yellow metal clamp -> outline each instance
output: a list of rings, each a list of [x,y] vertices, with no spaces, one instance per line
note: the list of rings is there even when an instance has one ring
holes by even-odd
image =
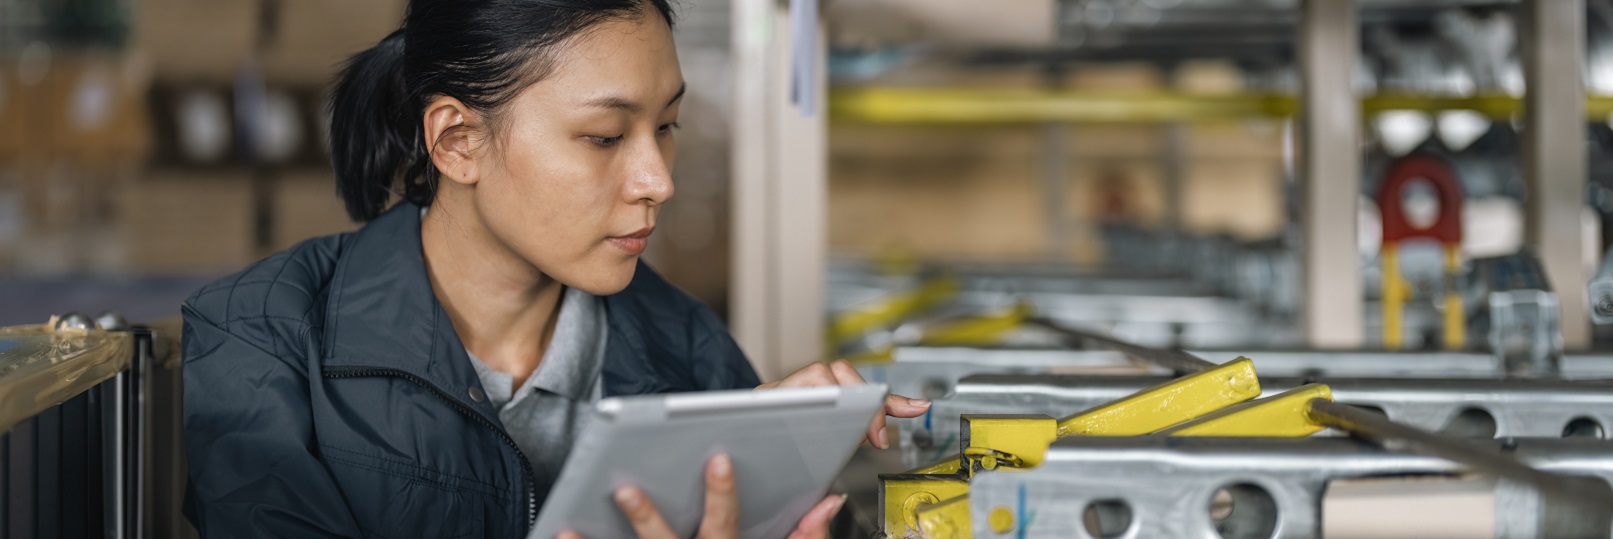
[[[961,417],[962,462],[971,465],[964,472],[969,476],[976,467],[989,470],[1001,465],[1016,467],[1033,467],[1040,464],[1050,444],[1058,437],[1056,419],[1043,415],[965,415]]]
[[[837,314],[831,324],[830,337],[834,343],[840,343],[860,337],[876,329],[889,327],[943,302],[956,293],[960,286],[958,281],[951,277],[940,277],[927,281],[913,289],[895,292],[884,297],[850,309]]]
[[[885,529],[891,537],[900,537],[920,530],[919,513],[921,508],[968,494],[968,481],[960,476],[895,474],[881,476],[881,505],[885,521]],[[965,512],[968,506],[964,503]]]
[[[967,482],[977,468],[989,470],[1004,466],[1026,469],[1040,464],[1054,439],[1074,435],[1256,436],[1290,437],[1308,436],[1325,428],[1310,418],[1310,402],[1332,399],[1329,386],[1311,383],[1267,398],[1250,401],[1261,392],[1251,360],[1240,358],[1211,370],[1177,379],[1059,421],[1046,416],[966,415],[962,417],[962,458],[942,462],[905,474],[880,477],[887,501],[904,495],[903,504],[885,503],[885,530],[893,535],[920,532],[926,537],[971,537],[966,499],[956,500],[946,494],[967,491]],[[993,529],[1013,529],[1011,512],[1006,519],[992,519]]]
[[[1322,384],[1307,384],[1274,396],[1234,405],[1204,416],[1160,431],[1154,434],[1169,436],[1226,436],[1299,437],[1308,436],[1326,428],[1310,418],[1310,403],[1318,399],[1332,401],[1330,387]]]
[[[1215,412],[1259,396],[1260,386],[1251,359],[1239,358],[1213,369],[1175,379],[1081,413],[1057,420],[1045,416],[1025,415],[964,415],[961,420],[962,451],[965,459],[989,470],[999,464],[1021,463],[1017,467],[1031,467],[1040,464],[1049,446],[1056,438],[1078,435],[1123,436],[1143,435]]]
[[[939,277],[925,282],[913,289],[896,292],[841,312],[834,316],[825,335],[824,349],[827,356],[844,358],[857,364],[887,362],[893,358],[895,349],[893,343],[871,349],[850,351],[843,350],[843,345],[853,342],[875,330],[894,326],[944,302],[956,293],[960,285],[956,279],[949,277]]]
[[[1000,344],[1004,337],[1018,329],[1036,313],[1031,303],[1019,302],[1001,312],[980,316],[969,317],[936,325],[935,327],[925,329],[920,344],[932,346],[979,346]]]
[[[989,346],[1001,344],[1006,337],[1016,331],[1036,313],[1030,303],[1020,302],[998,312],[983,315],[963,317],[936,323],[924,329],[918,344],[922,346]],[[842,357],[856,363],[872,363],[887,362],[893,359],[896,345],[894,343],[873,349],[849,353]],[[830,339],[829,348],[834,349],[841,341]],[[846,339],[855,339],[854,334]]]
[[[1208,414],[1234,404],[1256,398],[1261,392],[1252,360],[1241,357],[1213,369],[1182,377],[1167,383],[1142,390],[1129,396],[1060,420],[1057,433],[1060,437],[1075,435],[1131,436],[1146,434]]]
[[[972,516],[970,512],[969,498],[966,494],[923,506],[918,509],[916,517],[920,537],[932,539],[955,538],[965,538],[973,536]],[[1009,522],[1005,523],[994,513],[989,522],[996,530],[1005,526],[1012,530],[1012,514]]]
[[[1040,464],[1052,442],[1058,437],[1074,435],[1105,435],[1122,436],[1147,434],[1259,396],[1260,391],[1252,360],[1240,358],[1209,370],[1186,376],[1137,392],[1130,396],[1060,420],[1044,416],[1007,416],[969,415],[962,418],[962,455],[906,474],[881,476],[885,513],[885,531],[894,536],[914,531],[916,518],[911,511],[898,512],[909,497],[927,494],[919,503],[933,503],[967,491],[967,481],[977,465],[983,468],[1003,465],[1029,467]],[[928,491],[929,486],[946,490]]]
[[[962,469],[960,459],[947,459],[942,461],[907,472],[910,475],[956,475],[960,473]]]

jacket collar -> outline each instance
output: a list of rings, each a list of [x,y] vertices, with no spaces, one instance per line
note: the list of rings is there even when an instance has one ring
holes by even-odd
[[[481,384],[461,341],[431,288],[421,247],[420,207],[404,200],[355,233],[341,255],[329,289],[323,354],[325,366],[352,369],[385,369],[411,375],[432,384],[449,397],[495,421],[497,414],[485,397],[481,403],[468,398],[468,390]],[[664,361],[672,353],[657,339],[647,338],[652,312],[665,315],[668,287],[641,261],[630,284],[622,293],[602,298],[609,328],[603,368],[605,396],[685,391],[697,389]]]
[[[404,200],[356,232],[342,254],[331,284],[326,313],[324,363],[330,367],[384,369],[418,377],[466,406],[496,420],[496,413],[484,397],[480,403],[468,398],[472,387],[480,389],[479,381],[452,323],[436,298],[428,277],[421,246],[420,207]]]

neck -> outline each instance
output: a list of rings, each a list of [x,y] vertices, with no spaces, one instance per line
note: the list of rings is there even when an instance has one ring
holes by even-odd
[[[465,348],[494,370],[511,375],[517,388],[535,371],[553,334],[558,317],[564,285],[544,274],[491,234],[472,209],[454,206],[440,196],[422,222],[422,248],[433,291],[447,313]]]

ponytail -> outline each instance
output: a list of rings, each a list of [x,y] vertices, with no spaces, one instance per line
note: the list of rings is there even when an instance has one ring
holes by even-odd
[[[400,179],[405,187],[404,198],[427,205],[434,189],[418,183],[434,182],[436,178],[425,178],[424,169],[431,169],[423,142],[421,122],[403,74],[405,47],[402,29],[392,33],[375,46],[352,57],[339,75],[331,105],[331,152],[338,192],[343,199],[348,213],[353,220],[362,222],[377,218],[387,207],[396,184]]]

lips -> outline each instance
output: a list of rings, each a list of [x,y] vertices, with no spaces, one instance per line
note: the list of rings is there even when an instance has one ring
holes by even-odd
[[[643,253],[647,246],[648,237],[653,233],[654,227],[647,227],[626,235],[610,237],[605,240],[628,254],[635,256]]]

